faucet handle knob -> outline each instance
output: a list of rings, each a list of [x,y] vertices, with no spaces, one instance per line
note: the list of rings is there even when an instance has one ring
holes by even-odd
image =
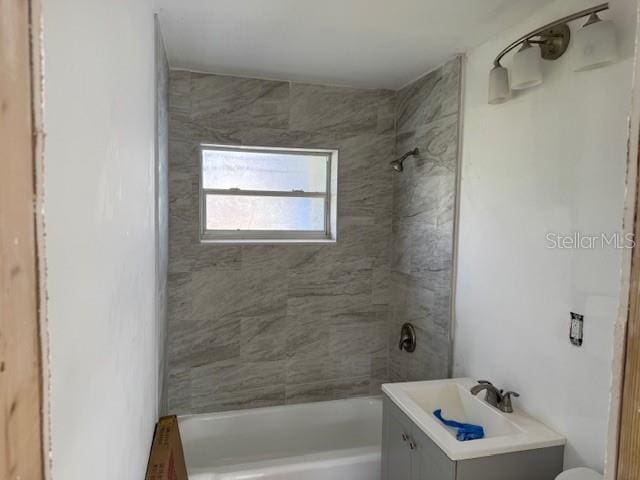
[[[519,393],[513,391],[509,391],[504,393],[503,393],[501,397],[501,410],[507,413],[512,413],[513,411],[511,397],[520,397]]]

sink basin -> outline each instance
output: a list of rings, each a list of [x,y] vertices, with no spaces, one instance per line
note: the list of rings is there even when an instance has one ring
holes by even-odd
[[[517,408],[512,413],[504,413],[484,401],[484,391],[477,396],[472,395],[469,390],[476,382],[469,378],[386,384],[382,386],[384,393],[427,435],[444,451],[451,460],[460,460],[545,447],[564,445],[566,439]],[[442,414],[445,418],[480,425],[485,429],[485,438],[463,442],[456,439],[454,429],[445,426],[432,415],[435,409],[442,409]]]
[[[523,431],[504,414],[472,395],[469,390],[458,383],[452,382],[419,382],[423,385],[409,384],[405,390],[412,401],[426,413],[431,413],[435,410],[441,408],[443,416],[448,419],[454,419],[460,422],[476,424],[483,426],[486,438],[517,434]],[[443,426],[455,439],[455,429]],[[479,395],[484,396],[484,392]]]

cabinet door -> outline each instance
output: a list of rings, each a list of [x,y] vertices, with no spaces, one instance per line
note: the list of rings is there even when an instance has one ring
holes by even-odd
[[[394,414],[393,406],[389,405],[385,399],[383,411],[382,466],[382,480],[411,480],[411,454],[412,450],[409,447],[409,442],[411,431],[411,427],[406,425],[399,416]]]
[[[456,474],[456,463],[448,458],[440,448],[425,434],[414,424],[412,432],[412,455],[411,480],[455,480]]]

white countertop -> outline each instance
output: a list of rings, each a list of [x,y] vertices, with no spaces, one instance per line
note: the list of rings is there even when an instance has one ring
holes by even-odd
[[[505,453],[548,447],[564,445],[566,441],[564,437],[515,407],[513,413],[504,413],[484,401],[485,392],[480,392],[477,397],[468,392],[477,382],[469,378],[441,380],[384,384],[382,388],[384,393],[433,441],[442,449],[451,460],[460,460],[483,457]],[[477,440],[457,441],[452,429],[446,428],[433,414],[433,410],[441,407],[444,418],[481,425],[485,430],[485,438]]]

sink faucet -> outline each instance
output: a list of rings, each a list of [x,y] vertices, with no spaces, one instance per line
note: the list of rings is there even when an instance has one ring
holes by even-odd
[[[486,380],[479,380],[477,385],[471,388],[470,392],[475,395],[484,390],[486,391],[485,397],[485,401],[491,405],[506,413],[512,413],[513,410],[511,397],[519,397],[519,393],[511,391],[505,392],[498,389],[490,382]]]

